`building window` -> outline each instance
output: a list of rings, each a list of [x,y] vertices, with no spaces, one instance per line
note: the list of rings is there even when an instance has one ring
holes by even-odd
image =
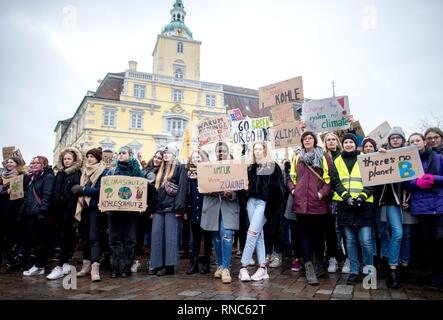
[[[106,126],[110,126],[114,127],[115,125],[115,110],[104,109],[103,120],[103,125]]]
[[[213,107],[217,106],[216,105],[216,96],[214,95],[206,95],[206,106]]]
[[[183,70],[180,68],[176,68],[176,69],[174,73],[174,77],[176,81],[182,81],[184,77]]]
[[[130,127],[133,129],[142,129],[143,115],[141,112],[132,111],[131,114],[131,120]]]
[[[183,53],[183,47],[184,49],[183,44],[182,42],[178,42],[177,47],[177,53]]]
[[[170,132],[173,136],[178,137],[183,135],[186,128],[187,122],[186,120],[179,118],[170,118],[168,119],[167,120],[167,132]]]
[[[134,96],[140,98],[145,98],[145,92],[146,86],[144,85],[134,84]]]
[[[182,90],[178,90],[174,89],[173,91],[173,95],[172,98],[174,102],[181,102],[183,99],[183,92]]]

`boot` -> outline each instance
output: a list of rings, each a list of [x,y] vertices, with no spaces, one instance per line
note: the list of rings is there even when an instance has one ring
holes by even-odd
[[[89,260],[83,260],[83,263],[81,271],[77,273],[77,277],[84,277],[90,274],[91,272],[91,261]]]
[[[21,255],[17,255],[11,262],[7,264],[7,270],[10,271],[20,271],[23,266],[23,256]]]
[[[318,279],[317,278],[314,266],[312,262],[310,261],[309,261],[305,263],[305,270],[307,283],[310,285],[318,285],[319,283]]]
[[[206,274],[210,272],[210,265],[209,258],[204,257],[206,258],[205,259],[202,264],[201,271],[200,269],[200,274]]]
[[[318,278],[327,274],[327,271],[322,261],[320,261],[314,258],[314,268],[317,279]]]
[[[92,265],[91,272],[91,281],[94,282],[100,281],[101,279],[99,271],[100,264],[98,262],[94,262]]]
[[[187,269],[186,274],[194,274],[199,272],[198,259],[198,257],[193,257],[191,261],[191,265],[189,269]]]
[[[390,271],[387,282],[387,286],[390,288],[397,289],[401,286],[399,286],[398,278],[398,274],[397,269],[390,269]]]

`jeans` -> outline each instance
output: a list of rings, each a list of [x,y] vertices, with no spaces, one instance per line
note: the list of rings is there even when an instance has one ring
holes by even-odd
[[[108,216],[109,222],[109,247],[111,248],[112,256],[112,268],[113,272],[119,272],[121,259],[123,261],[125,268],[129,268],[132,266],[135,255],[137,228],[137,221],[138,217],[136,213],[117,213]]]
[[[265,265],[265,247],[263,231],[263,227],[266,221],[264,214],[266,202],[262,200],[254,198],[250,198],[247,203],[247,210],[250,223],[247,236],[245,247],[243,251],[241,262],[243,266],[247,266],[251,260],[254,250],[256,249],[258,261],[260,265]]]
[[[372,228],[369,226],[355,227],[345,226],[344,228],[346,240],[347,252],[350,262],[350,266],[351,274],[359,274],[360,265],[359,261],[358,246],[358,240],[362,249],[363,261],[364,265],[373,265],[373,255],[372,232]]]
[[[388,223],[391,230],[391,235],[389,243],[389,266],[398,266],[401,244],[403,236],[402,214],[399,206],[388,205],[386,208],[386,214]]]
[[[401,264],[408,266],[410,261],[411,253],[411,225],[404,224],[403,227],[403,235],[401,243],[399,258]]]
[[[231,265],[231,260],[233,244],[233,240],[234,230],[224,228],[221,211],[219,215],[220,216],[219,225],[219,231],[213,231],[212,235],[217,266],[221,266],[225,269],[230,269]]]
[[[380,240],[380,257],[388,257],[389,255],[389,244],[390,240],[388,230],[388,223],[386,222],[381,221],[381,207],[377,207],[375,210],[376,226],[377,233],[376,236],[375,233],[375,229],[373,234]],[[377,251],[376,247],[375,242],[375,237],[374,238],[374,254],[375,256]]]

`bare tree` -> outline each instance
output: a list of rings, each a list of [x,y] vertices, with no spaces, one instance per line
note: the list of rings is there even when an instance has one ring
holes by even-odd
[[[437,115],[433,112],[432,111],[429,117],[420,119],[418,123],[414,127],[413,131],[421,132],[424,133],[428,128],[433,127],[437,127],[443,130],[443,116],[441,115]]]

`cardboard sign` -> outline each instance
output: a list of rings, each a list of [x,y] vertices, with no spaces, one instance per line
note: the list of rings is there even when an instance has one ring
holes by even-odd
[[[274,126],[277,126],[283,123],[291,123],[295,121],[293,106],[292,102],[284,104],[274,106],[270,109],[272,117],[272,122]]]
[[[357,147],[360,147],[363,140],[365,136],[365,134],[361,125],[359,121],[354,121],[353,124],[353,129],[355,132],[357,139]],[[339,141],[342,141],[345,134],[349,132],[349,130],[337,130],[333,132],[338,136]],[[320,134],[320,138],[322,142],[323,142],[327,132],[325,133]]]
[[[3,155],[3,159],[6,160],[10,158],[13,154],[15,149],[15,146],[12,146],[8,147],[3,147],[2,149]]]
[[[114,153],[112,152],[105,151],[103,152],[102,153],[102,162],[105,164],[106,168],[111,168],[113,165]]]
[[[271,130],[271,141],[273,149],[278,149],[295,146],[301,146],[301,138],[300,121],[295,121],[291,123],[283,123],[277,126],[274,126]]]
[[[302,115],[307,125],[306,129],[317,133],[340,130],[341,129],[346,129],[350,127],[350,122],[348,118],[350,114],[349,105],[347,96],[340,96],[342,97],[337,97],[319,100],[314,100],[303,103],[302,110]]]
[[[415,146],[406,147],[390,150],[386,153],[378,153],[362,154],[358,156],[358,162],[364,186],[370,186],[401,182],[416,179],[422,176],[424,173],[422,165],[417,148]]]
[[[205,163],[201,163],[197,164],[197,172],[199,192],[202,193],[207,193],[227,191],[232,191],[246,189],[248,188],[248,183],[247,164],[238,162],[228,161],[219,161],[221,162]]]
[[[199,147],[210,143],[221,141],[229,137],[230,133],[230,125],[228,121],[224,116],[220,118],[216,118],[209,120],[202,121],[197,124],[198,136],[198,141]]]
[[[101,182],[99,200],[98,206],[100,211],[104,212],[107,211],[125,211],[144,212],[147,207],[147,191],[148,183],[147,179],[138,177],[133,177],[113,175],[114,176],[106,176],[102,178]]]
[[[287,103],[290,102],[304,100],[303,87],[302,77],[301,76],[294,78],[259,88],[259,107],[264,108]]]
[[[264,117],[260,118],[247,118],[243,120],[239,121],[232,121],[231,129],[233,141],[236,144],[250,144],[256,141],[270,141],[270,129],[271,123],[269,117]]]
[[[9,179],[8,179],[10,191],[10,198],[11,202],[13,200],[20,199],[24,197],[23,177],[23,175],[19,175],[13,178]]]
[[[244,117],[240,109],[238,108],[233,109],[227,110],[228,116],[229,114],[229,119],[232,121],[238,121],[244,119]]]
[[[21,149],[18,149],[14,151],[12,155],[14,157],[16,157],[20,159],[23,163],[23,164],[25,163],[24,158],[20,150]]]
[[[368,137],[370,137],[375,140],[377,144],[379,147],[383,144],[387,142],[387,136],[389,133],[391,129],[391,127],[387,121],[385,121],[368,134]]]

